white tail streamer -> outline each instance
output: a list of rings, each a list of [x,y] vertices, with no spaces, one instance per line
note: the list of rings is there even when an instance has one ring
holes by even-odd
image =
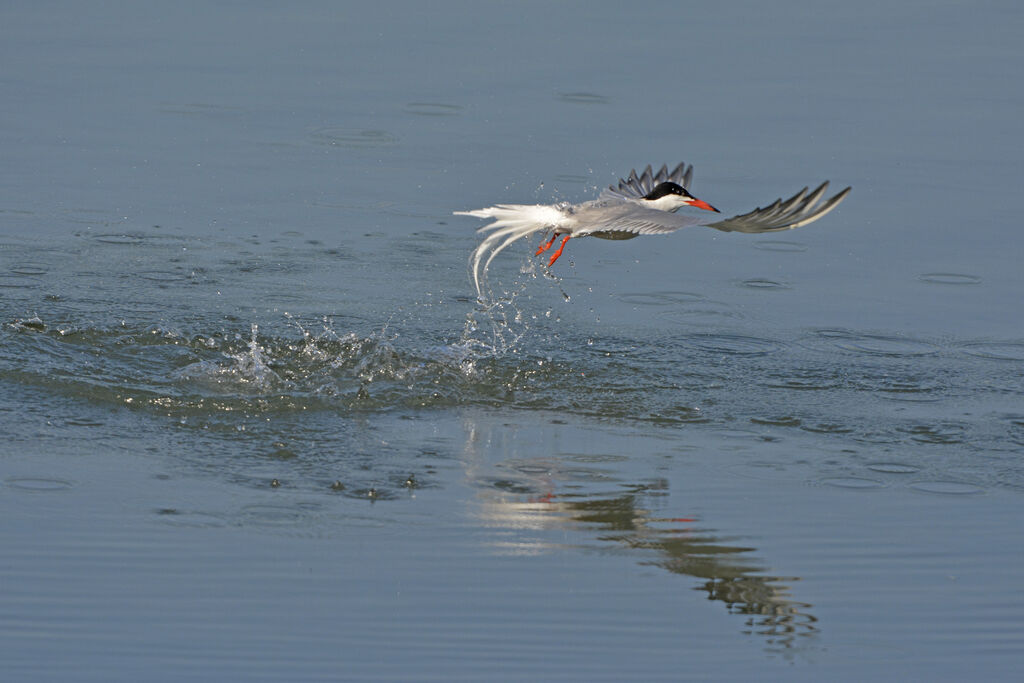
[[[486,219],[493,218],[493,222],[479,229],[478,233],[492,232],[475,248],[470,257],[470,265],[478,297],[482,299],[481,277],[487,270],[492,260],[502,251],[512,243],[531,234],[557,228],[565,218],[563,211],[556,206],[503,204],[479,210],[454,212],[455,215],[463,215]]]

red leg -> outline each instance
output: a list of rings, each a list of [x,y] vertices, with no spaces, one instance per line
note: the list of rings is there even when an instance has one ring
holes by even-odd
[[[541,244],[535,254],[535,256],[539,255],[550,248],[554,242],[557,236],[555,233],[553,233],[550,240],[546,242]]]
[[[567,242],[572,236],[567,234],[564,237],[558,249],[552,254],[548,264],[549,267],[553,265],[561,255],[564,249]]]

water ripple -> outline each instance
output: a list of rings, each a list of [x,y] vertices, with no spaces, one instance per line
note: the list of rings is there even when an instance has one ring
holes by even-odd
[[[603,95],[587,92],[562,92],[557,95],[561,101],[570,103],[590,105],[601,104],[606,104],[610,101],[608,97]]]
[[[984,492],[984,489],[975,485],[958,481],[947,481],[938,480],[934,481],[920,481],[909,484],[909,487],[920,492],[943,495],[975,495]]]
[[[765,462],[753,462],[729,466],[728,471],[733,474],[747,478],[771,481],[798,481],[804,479],[803,475],[792,472],[790,466],[783,463]]]
[[[801,425],[801,429],[809,432],[827,434],[845,434],[853,432],[852,428],[841,423],[829,422],[822,422],[824,423],[808,424]]]
[[[107,227],[112,227],[124,223],[127,219],[123,217],[113,215],[109,211],[100,209],[76,208],[64,209],[61,213],[66,217],[65,220],[72,223],[91,225],[101,225]]]
[[[162,270],[150,270],[148,271],[141,271],[136,274],[139,278],[151,281],[164,283],[171,282],[179,282],[189,280],[188,273]]]
[[[741,319],[745,318],[743,313],[727,304],[709,300],[705,300],[681,305],[660,313],[659,317],[664,320],[678,322],[687,326],[697,325],[702,323],[715,324],[721,323],[723,318],[728,319]]]
[[[939,352],[939,347],[929,342],[901,336],[863,333],[842,329],[825,329],[816,331],[812,336],[803,340],[801,344],[810,348],[819,349],[831,347],[848,352],[874,356],[897,357],[909,357],[931,355]]]
[[[942,424],[921,424],[900,428],[902,432],[908,434],[915,442],[943,445],[964,443],[964,436],[967,429],[962,425],[946,423]]]
[[[442,103],[424,102],[412,102],[405,105],[404,110],[409,113],[421,116],[439,117],[446,116],[455,116],[461,114],[463,107],[458,105]]]
[[[281,527],[289,527],[293,526],[305,528],[311,526],[311,522],[318,507],[313,504],[268,504],[251,504],[243,507],[240,511],[241,519],[245,525]]]
[[[95,241],[105,244],[118,245],[136,245],[140,244],[144,241],[144,237],[140,235],[119,233],[121,234],[101,234],[94,237]]]
[[[790,415],[785,415],[774,417],[751,417],[750,422],[754,424],[770,426],[789,427],[799,427],[802,423],[801,419]]]
[[[785,368],[769,370],[763,386],[773,388],[815,391],[837,389],[845,384],[845,379],[839,369],[829,367],[827,368]]]
[[[874,479],[859,477],[846,476],[844,477],[831,477],[819,480],[819,483],[838,488],[861,490],[882,488],[885,487],[884,482]]]
[[[923,403],[940,401],[944,397],[943,392],[946,388],[943,382],[938,379],[927,376],[921,377],[898,374],[892,374],[867,378],[857,384],[870,391],[882,392],[886,399],[897,401]]]
[[[778,352],[785,347],[784,342],[763,338],[748,336],[725,334],[695,334],[683,337],[682,342],[706,352],[716,354],[751,356],[762,356]]]
[[[563,183],[569,183],[573,184],[584,185],[592,181],[592,177],[584,175],[564,173],[562,174],[558,174],[554,176],[554,180]]]
[[[227,526],[227,519],[220,514],[197,511],[181,510],[173,508],[162,508],[154,511],[160,518],[160,522],[171,526],[189,528],[221,528]]]
[[[767,279],[757,278],[738,281],[737,286],[750,289],[765,290],[783,290],[792,288],[789,284],[783,282]]]
[[[40,279],[25,275],[0,275],[0,289],[25,289],[38,287],[43,282]]]
[[[707,297],[696,293],[673,291],[657,291],[653,292],[633,293],[624,293],[617,296],[619,300],[625,303],[644,306],[669,306],[677,304],[690,304],[707,301]]]
[[[44,275],[49,271],[46,267],[40,264],[30,263],[25,263],[16,265],[10,268],[10,272],[17,275],[30,276],[37,276]]]
[[[968,274],[946,273],[926,273],[918,276],[918,280],[925,283],[944,285],[974,285],[982,282],[982,278],[978,276]]]
[[[754,243],[754,248],[767,251],[786,252],[805,252],[808,248],[805,244],[793,241],[771,240],[763,240]]]
[[[397,136],[385,130],[373,129],[357,129],[341,127],[322,127],[310,131],[309,138],[314,143],[327,146],[348,148],[352,149],[381,147],[393,145],[400,140]]]
[[[28,477],[23,478],[15,478],[7,479],[5,483],[12,488],[30,492],[50,492],[65,491],[70,489],[74,486],[71,482],[60,479],[37,477],[39,478]]]
[[[879,463],[872,463],[867,465],[867,469],[881,473],[894,474],[913,474],[919,472],[921,468],[913,465],[906,464],[895,462],[883,462]]]
[[[240,107],[217,104],[197,102],[160,102],[156,110],[164,113],[211,117],[229,115],[236,115],[245,111]]]
[[[960,345],[959,350],[967,355],[994,360],[1015,361],[1024,361],[1024,343],[1018,342],[992,342],[980,341],[978,342],[971,342]]]

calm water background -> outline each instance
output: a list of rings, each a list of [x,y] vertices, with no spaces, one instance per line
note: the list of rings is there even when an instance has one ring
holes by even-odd
[[[303,4],[229,3],[7,3],[0,12],[0,428],[0,656],[10,680],[613,679],[1010,678],[1024,662],[1021,524],[1024,520],[1024,244],[1019,209],[1024,133],[1024,12],[1018,3],[734,3],[716,9],[660,4]],[[694,162],[696,195],[735,214],[828,178],[855,191],[840,209],[810,228],[764,237],[698,231],[621,243],[575,239],[550,275],[538,268],[526,243],[501,254],[489,277],[505,300],[487,312],[476,305],[465,265],[479,224],[450,213],[495,203],[584,200],[637,165]]]

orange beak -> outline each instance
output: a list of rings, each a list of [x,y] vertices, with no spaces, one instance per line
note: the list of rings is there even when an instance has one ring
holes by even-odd
[[[718,210],[706,202],[699,199],[693,198],[689,203],[689,205],[697,208],[714,212],[719,212]]]

